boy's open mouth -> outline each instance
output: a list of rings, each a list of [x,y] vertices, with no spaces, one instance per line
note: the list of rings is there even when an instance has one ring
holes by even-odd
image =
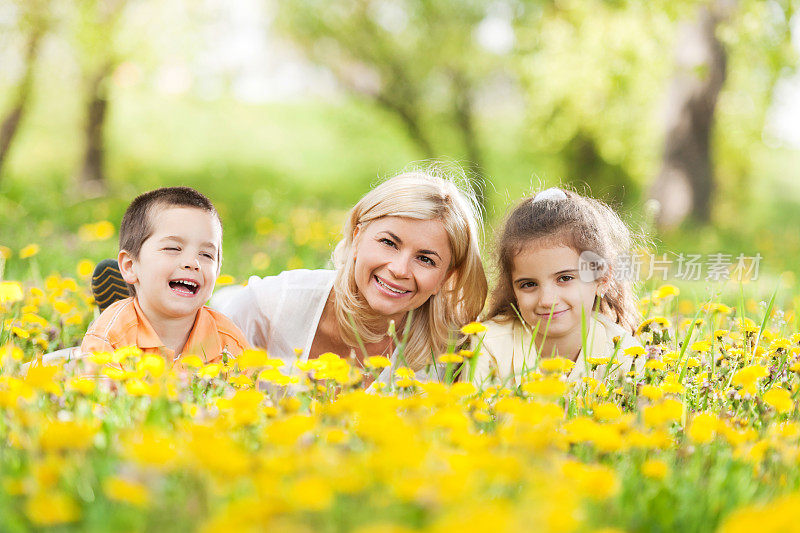
[[[196,294],[199,289],[199,285],[195,282],[190,280],[184,279],[180,279],[176,280],[170,280],[169,285],[173,291],[183,296],[192,296]]]

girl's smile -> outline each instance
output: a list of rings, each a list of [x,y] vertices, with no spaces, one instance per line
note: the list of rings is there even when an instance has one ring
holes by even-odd
[[[534,241],[525,247],[513,258],[512,283],[520,314],[533,329],[537,327],[537,338],[540,345],[545,342],[549,345],[553,343],[571,347],[567,352],[571,354],[573,345],[579,348],[581,341],[581,327],[582,315],[588,318],[592,312],[599,281],[584,282],[578,276],[579,252],[568,246],[558,245],[538,244]],[[544,357],[551,353],[542,353]]]

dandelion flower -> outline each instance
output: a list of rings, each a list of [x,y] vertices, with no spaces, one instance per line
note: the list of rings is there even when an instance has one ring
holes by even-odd
[[[40,249],[38,244],[33,243],[26,246],[20,250],[19,255],[21,259],[26,259],[34,256],[39,253]]]

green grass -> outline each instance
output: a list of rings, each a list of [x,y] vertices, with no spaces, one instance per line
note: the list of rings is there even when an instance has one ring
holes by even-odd
[[[368,103],[346,100],[334,102],[312,101],[261,105],[160,96],[116,88],[107,130],[109,193],[105,198],[86,198],[76,189],[74,175],[81,155],[81,116],[75,96],[39,93],[18,137],[12,157],[0,182],[0,243],[16,252],[4,269],[6,279],[30,277],[31,265],[15,256],[18,249],[34,241],[43,247],[36,259],[40,272],[72,273],[79,258],[98,260],[116,254],[116,240],[86,243],[75,237],[80,225],[106,219],[117,225],[126,205],[136,194],[158,186],[184,184],[198,188],[215,200],[225,223],[225,272],[240,278],[252,273],[267,274],[292,266],[324,267],[336,238],[334,227],[341,224],[343,212],[374,182],[423,157],[394,116]],[[796,177],[785,170],[798,167],[798,153],[754,147],[753,156],[760,175],[748,178],[753,190],[742,203],[723,198],[716,207],[715,225],[700,227],[690,225],[654,239],[660,251],[709,254],[718,251],[764,255],[762,266],[771,284],[783,270],[800,274],[800,237],[794,229],[800,222]],[[532,186],[558,183],[568,165],[561,155],[536,153],[527,148],[531,133],[521,117],[493,117],[480,123],[490,181],[486,237],[510,206]],[[298,245],[297,227],[321,219],[329,236]],[[641,190],[627,190],[628,219],[643,225]],[[455,133],[442,128],[436,145],[458,147]],[[268,217],[275,228],[268,235],[258,234],[255,227],[261,217]],[[595,194],[605,197],[616,192],[596,185]],[[270,261],[250,261],[257,252],[266,253]]]

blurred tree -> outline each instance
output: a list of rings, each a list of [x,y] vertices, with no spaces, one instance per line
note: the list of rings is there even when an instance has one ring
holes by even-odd
[[[104,134],[109,105],[109,84],[111,75],[123,56],[117,48],[115,38],[118,32],[123,13],[129,0],[73,0],[73,41],[84,78],[85,96],[84,148],[81,166],[78,177],[81,186],[89,195],[102,194],[106,189]]]
[[[670,83],[665,111],[666,133],[661,168],[650,190],[650,195],[660,203],[655,223],[662,229],[674,227],[689,215],[702,222],[709,222],[714,182],[711,155],[711,136],[716,103],[725,80],[727,57],[726,51],[716,35],[718,26],[730,15],[733,5],[727,1],[717,1],[700,8],[695,21],[682,23],[679,29],[676,50],[677,71]]]
[[[653,183],[652,191],[661,204],[662,230],[681,221],[687,214],[706,222],[712,215],[712,208],[732,212],[731,204],[746,202],[752,169],[752,149],[761,144],[766,114],[772,102],[772,89],[779,78],[794,72],[796,54],[791,45],[791,22],[797,0],[696,1],[562,0],[545,6],[538,24],[518,26],[518,72],[529,98],[530,144],[545,152],[556,152],[563,158],[565,173],[619,199],[633,196],[620,190],[620,185],[636,191]],[[675,176],[683,174],[683,188],[674,186]],[[695,58],[687,66],[686,55]]]
[[[483,84],[499,73],[508,73],[508,49],[513,42],[504,42],[502,34],[493,44],[480,43],[479,33],[487,21],[507,26],[509,36],[513,37],[512,23],[521,18],[526,9],[526,3],[510,0],[488,3],[478,0],[343,0],[333,2],[323,0],[297,0],[290,2],[281,2],[276,22],[302,48],[309,58],[328,67],[344,87],[361,96],[366,96],[399,118],[425,158],[451,153],[445,149],[447,127],[456,132],[460,154],[472,165],[474,188],[483,206],[484,202],[484,148],[476,122],[476,98]],[[504,33],[502,26],[495,32]]]
[[[8,110],[4,115],[0,124],[0,177],[2,177],[3,164],[7,161],[12,145],[30,101],[33,85],[35,67],[43,38],[46,34],[51,23],[49,16],[50,0],[15,0],[14,4],[18,7],[17,24],[17,29],[24,40],[23,59],[23,73],[16,87]]]

